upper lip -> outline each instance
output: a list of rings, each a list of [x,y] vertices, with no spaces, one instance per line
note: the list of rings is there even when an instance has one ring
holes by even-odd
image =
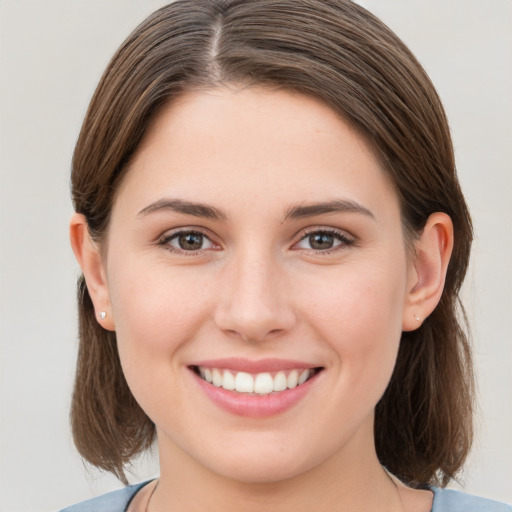
[[[273,372],[297,369],[304,369],[317,368],[320,366],[301,361],[285,359],[271,358],[256,360],[250,360],[242,358],[222,358],[220,359],[214,359],[195,362],[189,365],[191,367],[216,368],[221,369],[227,369],[240,372],[245,372],[253,374],[268,372]]]

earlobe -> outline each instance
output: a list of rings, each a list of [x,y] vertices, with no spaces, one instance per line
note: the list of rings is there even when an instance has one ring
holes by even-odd
[[[415,252],[409,274],[406,302],[404,306],[402,325],[403,331],[409,331],[417,329],[425,318],[429,316],[435,308],[442,296],[447,270],[453,247],[453,225],[449,216],[445,213],[437,212],[430,216],[419,238],[414,245]]]
[[[96,316],[98,323],[107,330],[115,330],[115,326],[111,309],[110,297],[104,264],[98,245],[92,239],[89,233],[87,221],[83,215],[76,213],[72,216],[70,223],[70,240],[73,251],[84,275],[88,291],[95,308]]]

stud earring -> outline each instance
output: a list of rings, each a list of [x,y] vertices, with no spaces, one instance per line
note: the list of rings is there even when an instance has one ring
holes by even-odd
[[[100,314],[101,319],[104,320],[106,318],[107,314],[105,311],[101,311]]]
[[[415,314],[414,317],[416,321],[420,322],[420,320],[421,320],[419,316]]]

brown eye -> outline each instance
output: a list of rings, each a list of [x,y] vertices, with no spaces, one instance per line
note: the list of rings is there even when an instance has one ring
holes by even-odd
[[[190,252],[194,252],[208,249],[212,249],[214,245],[210,239],[205,235],[199,232],[191,231],[182,231],[168,237],[162,241],[162,245],[166,245],[171,249],[175,251]]]
[[[196,233],[189,233],[178,236],[177,241],[181,250],[198,250],[202,248],[203,242],[203,235]]]
[[[334,236],[332,234],[324,233],[316,233],[309,235],[308,240],[311,248],[317,250],[323,250],[332,248],[334,246],[335,240]]]
[[[294,247],[296,249],[304,249],[321,253],[322,252],[327,252],[332,249],[334,250],[352,245],[354,241],[342,232],[327,230],[320,230],[316,231],[307,232],[303,237]]]

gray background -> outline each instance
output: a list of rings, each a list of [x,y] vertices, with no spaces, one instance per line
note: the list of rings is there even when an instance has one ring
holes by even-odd
[[[71,154],[88,101],[107,61],[126,35],[148,13],[167,2],[153,0],[0,0],[0,338],[0,512],[49,511],[120,486],[116,479],[85,468],[73,447],[68,426],[68,413],[76,350],[74,286],[78,271],[67,240],[67,224],[72,210],[69,198],[68,181]],[[464,294],[473,327],[480,400],[478,439],[462,480],[465,490],[512,503],[512,295],[510,291],[512,280],[512,203],[512,1],[506,0],[367,0],[360,2],[381,17],[404,39],[429,72],[443,99],[452,127],[460,178],[473,214],[477,237],[470,272]],[[134,481],[157,474],[156,463],[149,456],[136,465]]]

